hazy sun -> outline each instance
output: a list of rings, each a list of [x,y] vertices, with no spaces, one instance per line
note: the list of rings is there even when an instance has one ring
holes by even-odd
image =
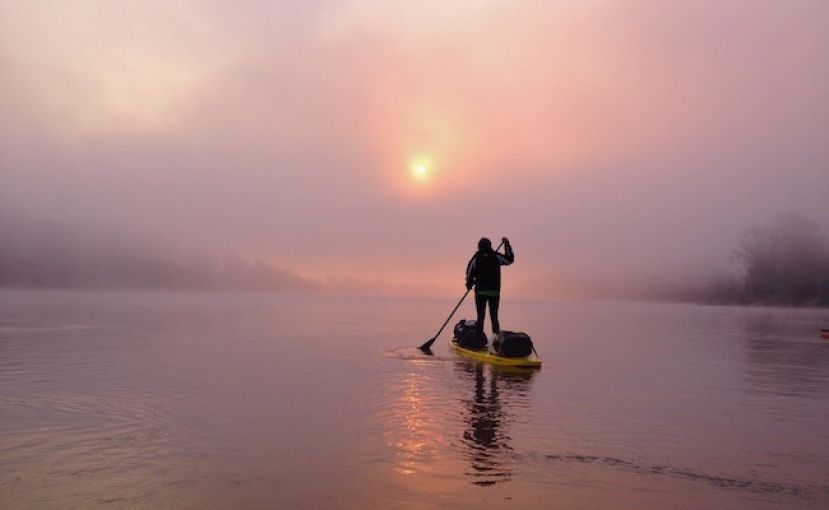
[[[411,174],[414,179],[418,181],[426,181],[430,176],[432,167],[431,163],[428,159],[424,158],[419,158],[411,163],[410,168]]]

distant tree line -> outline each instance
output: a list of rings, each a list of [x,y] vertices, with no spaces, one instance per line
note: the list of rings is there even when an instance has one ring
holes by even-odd
[[[771,224],[756,226],[746,232],[734,254],[744,271],[740,279],[729,281],[721,281],[712,289],[712,294],[721,300],[754,303],[829,306],[829,248],[820,226],[814,221],[797,214],[779,215]]]
[[[82,289],[108,288],[135,289],[151,288],[189,290],[230,289],[235,290],[316,290],[322,284],[299,276],[262,258],[235,256],[216,256],[197,254],[176,255],[166,252],[162,247],[146,245],[111,233],[68,228],[57,222],[16,217],[0,209],[0,287]]]

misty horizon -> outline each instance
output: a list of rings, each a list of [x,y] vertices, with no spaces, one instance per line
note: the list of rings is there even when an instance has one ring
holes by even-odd
[[[198,254],[173,250],[151,251],[129,239],[98,231],[73,230],[55,221],[24,219],[6,214],[0,217],[0,236],[4,241],[0,248],[0,287],[103,290],[150,289],[188,291],[282,291],[319,294],[412,297],[453,297],[458,289],[381,280],[361,280],[350,275],[315,278],[302,275],[266,259],[246,257],[238,254]],[[564,275],[558,279],[554,292],[542,293],[522,282],[509,285],[512,296],[521,299],[633,299],[733,303],[755,299],[742,292],[755,284],[745,279],[752,273],[750,245],[760,242],[768,246],[762,252],[786,250],[792,253],[781,262],[796,264],[799,279],[815,280],[815,285],[829,285],[829,247],[816,222],[797,214],[777,215],[775,223],[748,228],[732,252],[735,266],[730,273],[710,273],[698,279],[678,273],[671,278],[630,280],[623,275],[615,280],[603,280],[587,275]],[[785,294],[755,297],[770,303],[790,301],[792,296]],[[784,280],[790,285],[792,278],[784,275]],[[772,238],[783,235],[787,240]]]

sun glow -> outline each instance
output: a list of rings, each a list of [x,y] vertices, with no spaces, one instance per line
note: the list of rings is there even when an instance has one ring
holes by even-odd
[[[431,177],[433,167],[431,161],[427,158],[419,158],[410,163],[410,172],[413,179],[419,182],[425,182]]]

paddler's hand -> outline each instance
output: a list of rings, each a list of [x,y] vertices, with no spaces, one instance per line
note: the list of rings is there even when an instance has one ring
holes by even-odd
[[[473,286],[473,283],[471,281],[467,281],[466,283],[466,287],[467,291],[471,290]]]
[[[509,241],[507,237],[502,237],[502,241],[505,245],[509,245]]]

